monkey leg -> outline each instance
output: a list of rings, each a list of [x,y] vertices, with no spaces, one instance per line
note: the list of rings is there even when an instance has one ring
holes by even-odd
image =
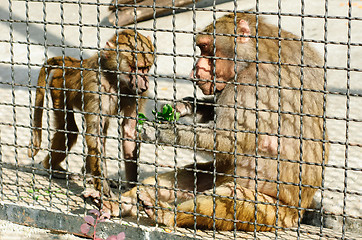
[[[206,163],[198,163],[195,168],[193,164],[191,164],[177,170],[177,172],[173,171],[158,175],[156,183],[156,177],[150,177],[144,180],[141,186],[135,187],[122,195],[122,214],[123,216],[136,214],[137,210],[135,204],[139,199],[145,207],[145,211],[151,218],[155,218],[155,206],[163,208],[169,205],[166,203],[179,203],[194,198],[194,190],[201,192],[205,191],[207,189],[211,188],[212,184],[213,175],[205,172],[212,172],[213,165],[211,161]],[[195,176],[197,180],[195,181]]]
[[[147,178],[143,181],[141,186],[135,187],[121,195],[121,211],[122,217],[132,215],[130,216],[135,216],[140,209],[136,206],[137,200],[146,201],[152,201],[156,196],[163,201],[167,201],[172,200],[174,195],[171,189],[174,185],[174,180],[175,172],[167,172],[169,173],[159,174],[157,181],[157,193],[156,190],[156,181],[155,177],[151,177]]]
[[[64,109],[60,110],[56,110],[54,114],[55,118],[56,130],[62,130],[60,131],[56,131],[52,139],[51,144],[51,153],[47,155],[45,159],[43,160],[43,164],[44,168],[49,169],[61,171],[67,171],[59,164],[65,159],[66,155],[65,151],[70,150],[75,143],[76,143],[78,130],[74,117],[74,115],[71,111],[64,115]],[[57,178],[64,178],[67,176],[63,173],[56,172],[53,176]],[[67,122],[65,125],[65,118]],[[64,129],[66,129],[66,134]]]
[[[95,190],[89,189],[83,192],[83,197],[92,197],[97,205],[101,207],[103,211],[108,212],[113,216],[119,216],[119,208],[116,196],[111,190],[110,186],[107,180],[107,173],[105,169],[104,170],[105,166],[101,159],[103,153],[101,151],[105,138],[101,142],[100,129],[100,117],[93,114],[85,115],[86,118],[87,130],[86,140],[88,149],[88,154],[86,158],[86,172],[91,174],[93,178],[93,182]],[[108,125],[108,120],[104,118],[102,122],[103,126],[103,133],[107,131]],[[110,199],[110,201],[104,199],[102,202],[98,201],[102,194]]]
[[[107,135],[107,133],[109,126],[109,120],[108,118],[104,118],[102,124],[103,136],[108,136]],[[108,178],[108,176],[107,161],[105,160],[102,162],[103,166],[103,176],[106,178]],[[103,156],[106,156],[106,142],[107,138],[105,137],[103,139],[102,137],[102,142]],[[86,174],[92,174],[91,169],[92,169],[91,167],[86,165],[86,167],[83,166],[81,172],[84,173],[84,170]],[[113,181],[110,181],[111,185],[114,185],[111,187],[118,187],[118,186],[117,182]],[[87,176],[87,182],[91,182],[94,180]],[[86,161],[86,164],[89,164],[90,161]]]
[[[101,166],[101,154],[98,148],[92,148],[92,147],[88,145],[88,155],[86,159],[86,166],[87,172],[91,173],[91,175],[97,177],[93,179],[93,180],[95,188],[99,191],[103,190],[102,191],[106,196],[111,197],[112,194],[105,175],[106,173],[102,167]],[[105,179],[100,179],[101,177]]]
[[[106,136],[102,139],[103,149],[103,156],[106,156],[106,146],[107,134],[109,126],[109,118],[105,118],[107,119],[104,119],[103,130],[103,136]],[[107,160],[105,159],[103,162],[103,171],[105,178],[109,179],[108,178],[109,174],[108,176]],[[115,181],[111,179],[108,180],[109,181],[110,187],[117,188],[119,187],[118,181]]]
[[[203,229],[213,229],[215,221],[215,228],[219,230],[230,230],[234,229],[234,222],[237,230],[253,231],[255,227],[257,231],[270,231],[274,230],[273,226],[286,227],[292,227],[296,222],[298,218],[297,210],[286,207],[278,207],[278,222],[276,222],[276,199],[262,193],[258,193],[257,198],[258,204],[255,206],[255,191],[236,185],[236,197],[233,183],[226,183],[216,188],[216,195],[221,195],[213,199],[213,196],[199,195],[194,199],[188,200],[178,205],[176,209],[168,204],[163,203],[159,204],[161,208],[158,212],[158,222],[170,226],[174,226],[176,221],[176,226],[183,227],[193,227],[196,219],[196,227]],[[256,218],[256,225],[255,224],[255,209],[257,209]],[[176,219],[173,213],[177,211]],[[206,193],[212,194],[211,189]],[[235,203],[233,197],[237,198]],[[156,217],[150,216],[154,219]],[[215,205],[215,211],[213,210]]]
[[[119,217],[119,212],[118,199],[112,191],[105,175],[107,173],[102,171],[101,164],[100,152],[98,148],[93,148],[88,145],[88,155],[86,161],[87,172],[90,172],[93,177],[93,183],[95,189],[88,189],[83,192],[83,196],[87,198],[87,197],[91,197],[98,206],[101,207],[104,212],[108,212],[113,216]],[[108,200],[104,199],[102,202],[98,200],[101,198],[101,194],[104,194],[104,196],[108,197]]]

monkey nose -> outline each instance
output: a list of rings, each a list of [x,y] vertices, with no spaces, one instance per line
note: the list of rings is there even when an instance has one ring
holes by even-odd
[[[138,90],[138,94],[141,94],[147,91],[147,88],[139,88]]]
[[[138,94],[141,94],[147,91],[148,89],[148,83],[143,84],[145,85],[140,86],[139,85],[137,90]]]

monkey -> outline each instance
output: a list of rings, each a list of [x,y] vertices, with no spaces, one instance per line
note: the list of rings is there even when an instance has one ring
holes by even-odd
[[[123,216],[136,214],[135,204],[139,201],[147,215],[162,225],[204,229],[256,231],[272,231],[278,228],[286,229],[295,226],[311,203],[315,193],[322,183],[322,166],[328,162],[329,146],[324,120],[324,77],[322,67],[323,63],[318,53],[307,43],[302,43],[297,36],[282,29],[278,35],[278,27],[267,23],[263,17],[245,12],[223,16],[196,35],[196,44],[201,52],[190,79],[206,94],[214,97],[213,114],[209,123],[191,125],[171,124],[159,124],[156,129],[150,124],[143,127],[142,139],[172,145],[188,146],[200,151],[205,151],[213,154],[213,159],[207,162],[190,164],[154,177],[146,178],[138,188],[134,188],[122,195],[121,212]],[[177,102],[176,109],[183,117],[195,113],[202,114],[204,102],[198,102],[196,106],[189,100]]]
[[[122,127],[124,140],[122,144],[124,158],[126,159],[125,166],[126,180],[132,183],[137,180],[137,145],[135,141],[136,137],[136,109],[138,104],[141,112],[144,104],[144,99],[136,100],[137,96],[146,96],[149,85],[148,73],[154,61],[154,48],[150,39],[133,30],[124,30],[114,35],[106,44],[105,48],[91,57],[82,61],[78,59],[65,56],[50,58],[40,70],[36,95],[33,123],[33,133],[28,153],[29,157],[35,156],[39,150],[41,142],[43,105],[47,75],[52,72],[52,77],[48,82],[51,93],[54,111],[54,121],[56,131],[51,141],[51,152],[43,160],[42,165],[46,168],[62,174],[66,170],[60,165],[66,156],[66,150],[70,150],[77,140],[78,130],[74,117],[74,109],[79,109],[84,115],[86,127],[86,132],[85,136],[88,152],[86,159],[86,172],[98,178],[93,179],[96,191],[102,190],[106,196],[115,198],[107,182],[100,179],[102,171],[100,155],[104,152],[107,132],[109,124],[109,117],[123,111],[124,117]],[[114,215],[119,215],[116,206]],[[106,166],[103,171],[106,176]]]

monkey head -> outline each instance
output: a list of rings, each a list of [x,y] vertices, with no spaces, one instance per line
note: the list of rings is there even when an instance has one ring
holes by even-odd
[[[214,93],[214,90],[218,91],[222,91],[228,82],[234,81],[235,74],[235,70],[240,71],[240,69],[245,67],[246,63],[244,62],[237,62],[237,65],[235,69],[235,63],[238,59],[251,59],[255,54],[255,42],[248,37],[252,34],[251,24],[249,22],[256,21],[246,14],[237,15],[236,20],[232,13],[221,18],[215,23],[215,28],[213,24],[211,24],[206,27],[203,32],[197,35],[196,44],[199,48],[201,52],[201,56],[198,60],[195,67],[195,71],[192,71],[191,78],[197,78],[197,84],[205,95],[210,95]],[[235,32],[235,22],[237,23],[235,36],[230,36],[230,32]]]
[[[148,90],[149,83],[148,76],[146,76],[154,62],[154,47],[149,37],[147,37],[133,30],[125,30],[113,36],[106,44],[105,50],[101,51],[101,63],[102,69],[110,70],[120,72],[120,80],[126,82],[125,87],[127,85],[132,94],[140,94]]]

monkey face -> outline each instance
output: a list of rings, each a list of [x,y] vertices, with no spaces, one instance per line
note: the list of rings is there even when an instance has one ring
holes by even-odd
[[[101,63],[103,69],[110,70],[120,73],[120,79],[125,83],[121,86],[128,88],[128,91],[132,94],[141,94],[147,91],[149,86],[149,80],[147,75],[154,61],[154,55],[152,54],[154,50],[151,40],[139,33],[135,36],[136,32],[132,30],[124,30],[116,35],[106,43],[106,49],[101,52]],[[137,43],[134,39],[137,38]]]
[[[142,55],[139,57],[141,60],[137,62],[138,67],[136,67],[134,62],[130,61],[125,55],[124,53],[120,52],[117,53],[115,50],[111,49],[109,50],[101,52],[101,61],[102,69],[111,70],[113,74],[119,74],[118,80],[124,82],[120,85],[124,88],[128,88],[128,92],[131,94],[141,94],[147,91],[149,84],[149,80],[147,75],[151,67],[151,66],[146,65],[141,61]],[[109,45],[109,43],[106,44]]]
[[[242,19],[239,20],[237,26],[237,31],[238,37],[234,37],[230,36],[230,31],[234,32],[234,23],[235,19],[232,17],[227,17],[221,21],[216,23],[215,28],[213,24],[211,24],[204,29],[203,32],[211,34],[199,34],[196,39],[196,44],[199,48],[201,52],[201,58],[197,61],[195,69],[195,77],[199,79],[197,84],[205,95],[214,94],[214,91],[222,91],[228,82],[233,82],[235,77],[235,71],[240,71],[235,69],[235,63],[234,59],[236,54],[235,44],[245,50],[248,54],[253,55],[253,48],[254,46],[250,40],[249,36],[251,33],[248,22]],[[242,57],[248,59],[247,55]],[[190,77],[194,77],[193,72]],[[218,35],[214,35],[216,32]]]
[[[234,66],[234,62],[230,60],[224,59],[225,57],[216,50],[215,56],[216,60],[211,57],[213,53],[213,47],[210,46],[211,42],[207,36],[206,42],[204,39],[197,39],[202,43],[198,45],[201,51],[201,55],[205,57],[199,59],[196,64],[195,75],[196,79],[201,79],[196,83],[205,95],[209,95],[214,94],[214,90],[222,91],[226,85],[226,83],[233,80],[235,75]],[[190,76],[193,77],[193,71]]]
[[[140,67],[138,68],[131,68],[131,72],[130,70],[128,85],[130,90],[134,93],[141,94],[147,91],[149,86],[149,81],[148,76],[144,75],[147,74],[149,72],[150,68],[151,67]]]

